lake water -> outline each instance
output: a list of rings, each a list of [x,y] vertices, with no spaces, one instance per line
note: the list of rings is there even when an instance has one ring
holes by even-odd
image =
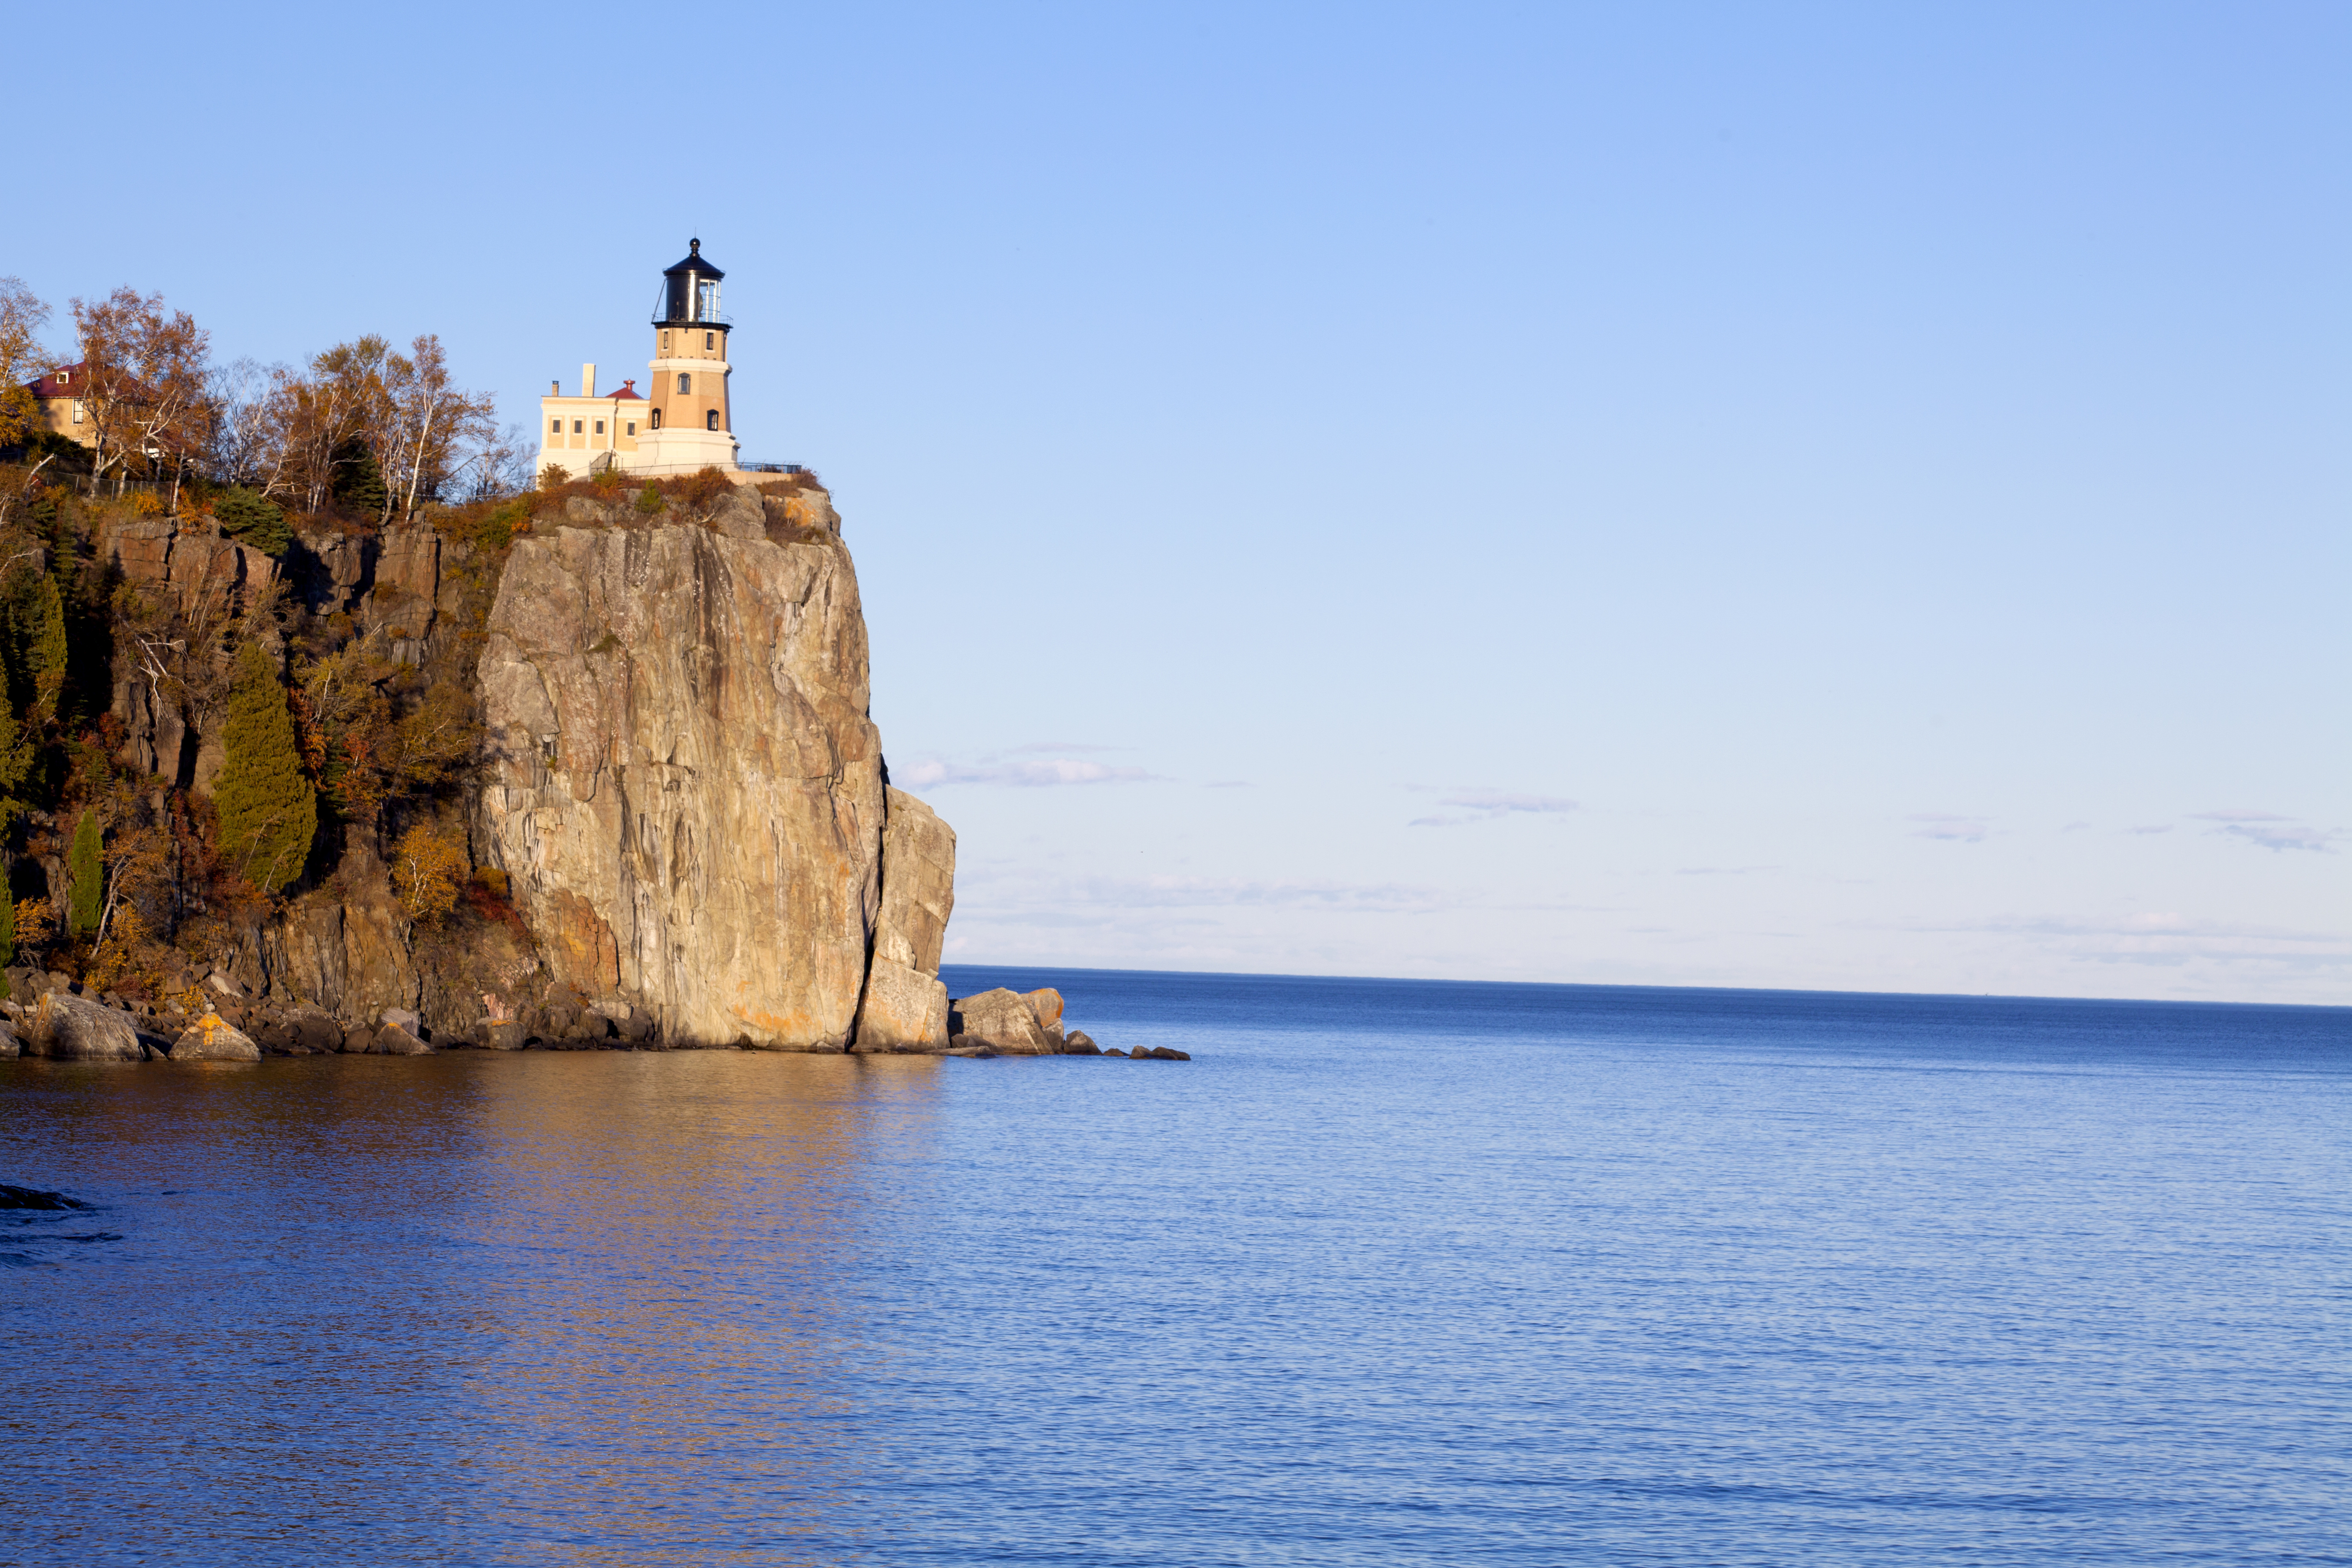
[[[204,1066],[0,1063],[0,1181],[63,1190],[98,1206],[65,1215],[0,1213],[0,1563],[1383,1564],[2237,1564],[2352,1563],[2352,1011],[967,969],[950,985],[1056,984],[1098,1040],[1188,1048],[1192,1063],[604,1053],[315,1058]]]

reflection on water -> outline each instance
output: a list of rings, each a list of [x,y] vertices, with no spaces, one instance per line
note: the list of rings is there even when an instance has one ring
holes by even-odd
[[[795,1537],[822,1531],[826,1562],[857,1554],[840,1514],[860,1478],[855,1388],[888,1360],[865,1333],[858,1284],[909,1237],[887,1172],[923,1162],[935,1115],[936,1060],[698,1054],[352,1058],[198,1068],[6,1063],[10,1169],[99,1204],[17,1249],[19,1267],[0,1275],[10,1312],[13,1448],[38,1454],[15,1522],[45,1521],[47,1547],[79,1552],[124,1548],[124,1531],[201,1515],[269,1557],[430,1555],[503,1541],[516,1562],[796,1561]],[[63,1231],[118,1233],[107,1267],[72,1266],[60,1255]]]
[[[66,1191],[96,1208],[0,1217],[0,1562],[1244,1565],[1666,1563],[1845,1565],[2278,1563],[2348,1560],[2341,1502],[2352,1490],[2352,1372],[2343,1333],[2352,1242],[2352,1013],[2270,1009],[1089,973],[950,976],[956,990],[1047,980],[1105,1043],[1190,1049],[1194,1062],[540,1053],[138,1066],[0,1061],[0,1181]]]
[[[883,1140],[892,1166],[920,1155],[938,1062],[716,1055],[599,1057],[590,1073],[552,1057],[477,1079],[475,1125],[499,1184],[460,1206],[471,1218],[451,1240],[514,1264],[486,1279],[481,1307],[512,1336],[483,1357],[465,1392],[490,1436],[470,1446],[464,1461],[490,1484],[480,1502],[503,1528],[572,1540],[629,1562],[690,1545],[706,1561],[740,1550],[757,1561],[814,1529],[832,1537],[859,1478],[856,1386],[877,1373],[882,1353],[863,1337],[852,1284],[878,1271],[877,1256],[903,1244],[888,1193],[868,1167]]]

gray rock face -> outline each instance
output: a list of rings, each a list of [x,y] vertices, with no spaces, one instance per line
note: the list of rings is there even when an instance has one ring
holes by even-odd
[[[857,1049],[934,1052],[947,1048],[949,1000],[944,984],[937,978],[947,923],[953,908],[954,831],[920,800],[895,788],[887,789],[881,876],[881,908],[875,930],[873,953],[856,1022]]]
[[[958,1031],[966,1045],[991,1047],[1001,1054],[1044,1055],[1055,1054],[1055,1044],[1043,1030],[1026,995],[1000,987],[951,1003],[961,1026]]]
[[[208,1014],[178,1037],[169,1048],[169,1059],[175,1061],[202,1060],[259,1060],[262,1054],[257,1042],[214,1014]]]
[[[0,1059],[14,1059],[21,1054],[21,1047],[16,1029],[11,1024],[0,1023]]]
[[[515,542],[490,614],[479,669],[490,756],[476,802],[478,852],[503,869],[554,979],[590,1001],[619,1000],[653,1016],[666,1042],[840,1051],[851,1038],[880,905],[885,806],[877,732],[867,717],[867,647],[854,572],[837,540],[783,542],[683,522],[647,526],[616,505],[604,528],[561,527]]]
[[[32,1047],[28,1054],[55,1059],[141,1061],[146,1056],[129,1016],[60,991],[46,993],[27,1016],[27,1044]]]

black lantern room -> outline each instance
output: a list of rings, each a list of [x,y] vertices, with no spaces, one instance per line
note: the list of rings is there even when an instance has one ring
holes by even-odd
[[[665,282],[657,306],[659,313],[652,324],[660,328],[700,324],[726,325],[729,320],[720,310],[720,281],[725,274],[699,254],[699,239],[691,239],[688,256],[665,271]]]

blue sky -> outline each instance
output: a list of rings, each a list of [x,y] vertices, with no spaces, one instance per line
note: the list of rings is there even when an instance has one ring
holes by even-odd
[[[461,375],[523,420],[550,378],[641,374],[653,279],[694,235],[727,270],[745,454],[814,464],[833,487],[860,566],[890,763],[959,828],[963,867],[950,951],[960,961],[1619,982],[2352,1003],[2345,629],[2352,16],[2338,5],[697,8],[680,22],[612,7],[110,8],[103,91],[85,71],[92,25],[52,10],[16,23],[25,59],[55,61],[58,199],[0,218],[0,263],[55,302],[131,281],[195,312],[223,354],[290,360],[361,331],[440,333]]]

